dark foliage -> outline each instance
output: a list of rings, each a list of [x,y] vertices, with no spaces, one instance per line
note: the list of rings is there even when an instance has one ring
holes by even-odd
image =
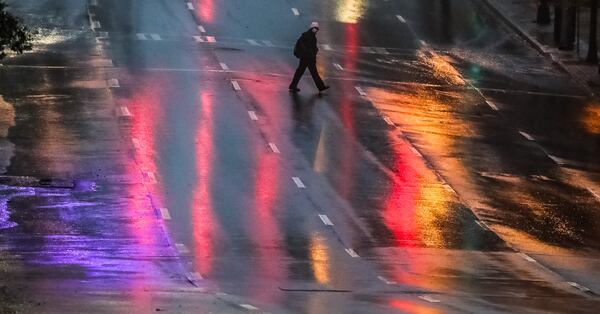
[[[6,4],[0,0],[0,60],[6,57],[6,53],[10,51],[20,53],[31,50],[32,46],[31,42],[33,33],[25,26],[24,26],[20,20],[10,13],[6,11]]]

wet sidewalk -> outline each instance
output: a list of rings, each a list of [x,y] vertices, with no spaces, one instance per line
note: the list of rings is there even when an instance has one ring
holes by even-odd
[[[535,22],[537,11],[537,0],[522,0],[516,1],[494,0],[486,0],[485,2],[508,23],[508,25],[530,44],[535,47],[538,51],[552,59],[556,64],[567,72],[590,94],[596,95],[600,94],[600,78],[597,65],[587,63],[585,60],[588,49],[587,43],[589,23],[589,9],[585,8],[580,8],[579,14],[580,18],[579,42],[575,49],[571,51],[559,50],[553,40],[553,24],[545,25],[539,25]]]

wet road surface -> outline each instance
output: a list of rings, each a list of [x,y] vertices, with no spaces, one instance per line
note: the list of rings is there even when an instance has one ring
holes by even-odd
[[[600,287],[598,213],[600,202],[598,107],[568,77],[514,35],[478,1],[324,1],[163,1],[11,1],[12,7],[48,34],[35,52],[7,59],[0,71],[0,89],[7,118],[0,121],[1,194],[0,217],[3,273],[17,308],[59,312],[65,308],[102,311],[153,310],[208,312],[252,311],[330,313],[335,312],[594,312]],[[287,87],[297,62],[290,52],[296,39],[314,19],[321,23],[319,69],[332,89],[319,96],[308,76],[300,83],[300,94],[288,94]]]

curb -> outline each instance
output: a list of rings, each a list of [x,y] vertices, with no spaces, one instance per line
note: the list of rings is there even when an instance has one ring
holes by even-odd
[[[503,20],[505,24],[509,26],[514,32],[526,41],[542,55],[550,59],[553,63],[557,65],[564,71],[579,85],[580,85],[588,96],[595,96],[595,93],[586,81],[586,79],[571,71],[563,62],[550,52],[545,49],[544,46],[528,33],[524,30],[490,0],[484,0],[483,3],[492,11]]]

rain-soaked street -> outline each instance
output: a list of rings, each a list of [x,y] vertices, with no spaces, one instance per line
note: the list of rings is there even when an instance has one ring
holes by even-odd
[[[4,59],[0,75],[0,312],[222,313],[243,312],[292,313],[451,313],[515,312],[597,313],[600,303],[600,106],[571,77],[521,39],[481,0],[8,0],[9,8],[40,32],[32,52]],[[297,94],[287,90],[298,61],[292,53],[297,38],[314,21],[320,22],[318,69],[331,89],[320,95],[308,74],[302,78]]]

